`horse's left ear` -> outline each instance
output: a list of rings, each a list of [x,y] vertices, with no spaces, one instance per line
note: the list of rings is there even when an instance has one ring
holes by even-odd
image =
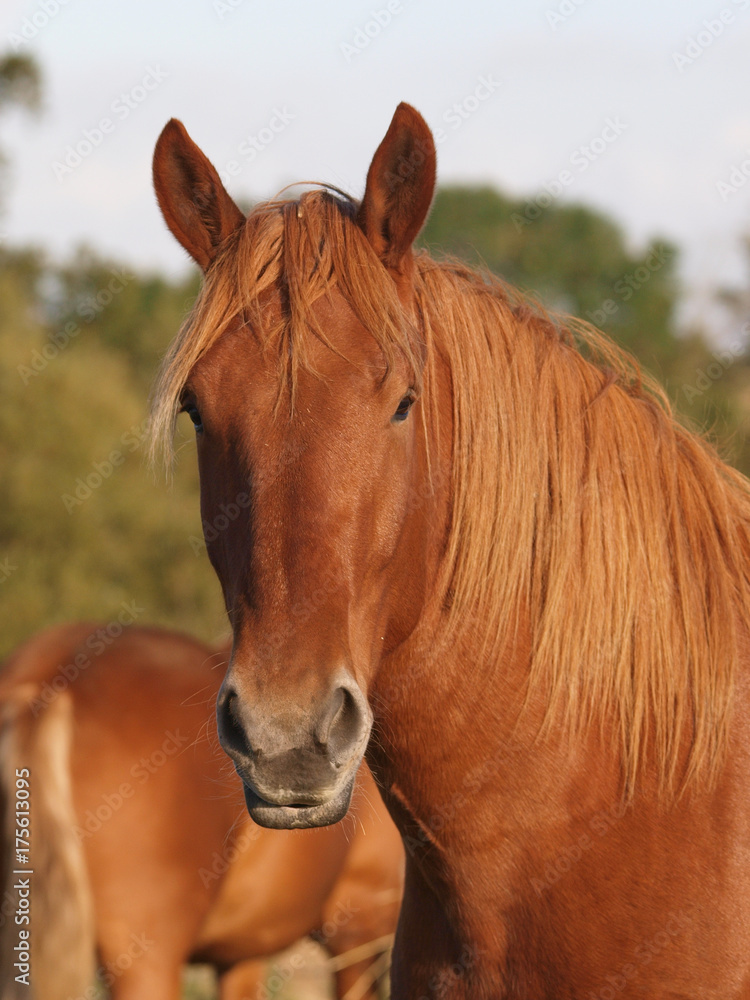
[[[411,258],[411,247],[426,219],[433,198],[436,176],[436,152],[433,136],[421,115],[410,105],[402,102],[397,108],[388,130],[374,156],[368,172],[365,192],[358,214],[358,222],[375,251],[386,266],[397,272],[407,271]]]
[[[158,202],[167,225],[175,237],[205,272],[213,261],[223,241],[245,222],[245,217],[226,191],[215,168],[190,137],[180,121],[172,118],[164,128],[156,144],[153,161],[153,179]]]

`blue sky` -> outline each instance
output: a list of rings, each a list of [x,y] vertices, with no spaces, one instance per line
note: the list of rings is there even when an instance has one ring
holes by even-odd
[[[178,272],[186,266],[184,254],[164,229],[150,187],[150,160],[158,133],[170,116],[179,117],[221,172],[234,163],[229,189],[235,197],[264,198],[293,180],[323,180],[361,194],[368,163],[400,99],[414,104],[440,136],[439,171],[442,181],[490,182],[507,192],[534,200],[568,171],[559,198],[599,206],[619,220],[633,246],[645,246],[655,234],[675,240],[685,252],[681,271],[694,314],[701,315],[713,286],[743,279],[739,240],[750,224],[750,151],[750,0],[631,0],[529,0],[525,2],[394,0],[314,3],[243,0],[3,0],[0,34],[5,50],[19,45],[38,57],[46,76],[45,114],[35,122],[11,115],[0,124],[0,135],[12,161],[10,194],[0,229],[12,242],[35,241],[61,256],[83,240],[128,262]],[[65,153],[71,147],[85,151],[79,162]]]

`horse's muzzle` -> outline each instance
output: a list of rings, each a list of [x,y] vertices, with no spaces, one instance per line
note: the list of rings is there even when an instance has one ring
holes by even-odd
[[[245,800],[249,815],[259,826],[275,829],[298,829],[330,825],[337,822],[344,817],[349,807],[353,790],[356,770],[345,785],[327,801],[314,805],[306,805],[295,803],[288,805],[273,804],[262,798],[245,782],[244,787]]]
[[[262,826],[285,829],[328,825],[342,818],[349,807],[355,775],[368,741],[372,720],[370,709],[359,687],[349,674],[341,671],[330,695],[317,705],[274,713],[241,699],[230,677],[224,680],[217,702],[218,733],[222,747],[232,760],[244,785],[247,808],[253,820]]]

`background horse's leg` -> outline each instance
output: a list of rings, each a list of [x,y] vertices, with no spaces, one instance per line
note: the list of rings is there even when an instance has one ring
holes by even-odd
[[[373,876],[370,868],[361,869],[355,864],[344,872],[326,903],[322,931],[319,938],[333,956],[332,967],[335,971],[338,1000],[374,1000],[380,995],[378,984],[388,970],[389,962],[384,955],[389,949],[396,924],[401,900],[401,886],[383,889],[381,884],[373,884],[367,876]]]
[[[378,996],[378,973],[387,969],[388,959],[379,961],[395,931],[402,897],[404,856],[401,839],[389,817],[367,766],[361,769],[352,809],[355,826],[344,868],[324,906],[322,926],[317,937],[334,957],[332,965],[336,973],[337,993],[340,1000],[369,1000]],[[368,969],[374,974],[368,978]]]
[[[390,951],[382,951],[362,960],[349,963],[335,973],[336,993],[338,1000],[378,1000],[378,998],[388,996],[387,984],[390,965]],[[347,961],[347,953],[336,957]]]
[[[130,968],[122,970],[111,982],[109,986],[111,1000],[182,1000],[182,963],[180,958],[170,957],[161,953],[151,958],[147,955],[141,960],[134,961]],[[109,959],[103,954],[103,967],[107,967],[108,961],[117,961],[117,956]],[[109,981],[105,974],[105,983]]]
[[[249,960],[237,964],[222,975],[220,979],[220,1000],[265,1000],[266,995],[263,989],[268,969],[268,963],[263,960]]]

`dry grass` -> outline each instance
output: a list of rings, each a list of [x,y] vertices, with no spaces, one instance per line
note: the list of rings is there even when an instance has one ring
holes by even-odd
[[[246,1000],[332,1000],[335,996],[332,977],[326,965],[327,955],[320,946],[307,939],[273,957],[269,962],[269,972],[266,982],[266,990],[259,995],[246,998]],[[217,978],[209,966],[193,966],[186,971],[183,1000],[218,1000]],[[292,964],[292,958],[298,959]],[[294,970],[296,964],[299,968]]]

